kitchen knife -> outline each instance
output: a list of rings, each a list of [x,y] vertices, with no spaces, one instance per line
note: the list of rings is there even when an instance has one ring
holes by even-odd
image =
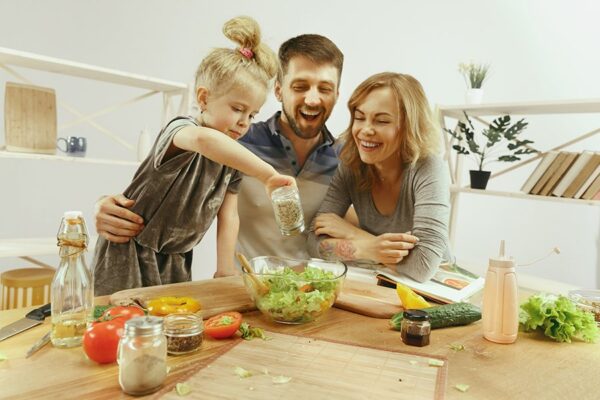
[[[26,354],[26,358],[28,358],[48,343],[50,342],[51,338],[51,332],[49,332],[45,335],[39,340],[30,348]]]
[[[38,308],[31,311],[23,318],[4,327],[0,329],[0,341],[10,337],[33,327],[43,323],[44,319],[51,314],[51,307],[50,303]]]

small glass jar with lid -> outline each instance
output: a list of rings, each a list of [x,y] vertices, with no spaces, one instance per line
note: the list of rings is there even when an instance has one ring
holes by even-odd
[[[592,313],[597,324],[600,328],[600,290],[573,290],[568,293],[569,300],[572,300],[579,309]]]
[[[131,395],[142,395],[151,393],[159,389],[165,381],[167,373],[167,366],[166,362],[167,352],[166,338],[163,331],[163,319],[159,317],[148,316],[144,317],[136,317],[126,321],[123,336],[119,343],[118,353],[119,375],[119,384],[124,392]]]
[[[271,194],[271,198],[276,221],[280,229],[281,233],[285,236],[292,236],[303,232],[305,228],[303,210],[301,204],[298,188],[294,186],[284,186],[274,190]]]
[[[199,349],[203,340],[203,335],[204,327],[202,317],[198,314],[186,313],[180,314],[171,314],[164,317],[164,321],[165,335],[167,339],[167,351],[169,354],[176,355],[188,353],[195,351]]]
[[[403,342],[408,345],[421,347],[429,345],[431,328],[429,315],[425,311],[419,310],[409,309],[404,311],[401,323],[401,337]]]

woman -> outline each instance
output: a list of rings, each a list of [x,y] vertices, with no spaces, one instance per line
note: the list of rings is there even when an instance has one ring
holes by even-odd
[[[348,103],[351,116],[350,126],[343,135],[345,142],[340,155],[341,162],[333,178],[326,196],[311,226],[308,244],[310,254],[324,259],[376,263],[383,264],[420,282],[430,279],[441,262],[450,260],[448,233],[449,209],[449,181],[447,171],[441,158],[437,154],[439,134],[422,87],[416,79],[408,75],[387,72],[371,76],[356,88]],[[352,204],[356,213],[354,224],[342,219]]]

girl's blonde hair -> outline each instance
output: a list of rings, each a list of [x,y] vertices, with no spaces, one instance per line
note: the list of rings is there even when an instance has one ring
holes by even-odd
[[[257,83],[268,89],[278,70],[278,62],[275,53],[267,46],[261,42],[260,27],[254,19],[246,16],[240,16],[227,21],[223,26],[223,33],[229,39],[238,44],[237,48],[215,48],[203,59],[196,72],[195,85],[196,89],[200,86],[206,87],[213,93],[218,95],[223,93],[235,85],[241,83],[250,76]],[[248,75],[239,73],[245,71]]]
[[[354,123],[355,110],[374,89],[389,87],[396,99],[400,117],[400,128],[398,133],[400,137],[399,151],[401,167],[404,163],[413,164],[429,155],[437,153],[439,146],[440,132],[434,119],[422,86],[415,78],[409,75],[389,72],[385,72],[371,76],[361,83],[353,92],[348,102],[351,120],[348,128],[341,136],[344,140],[344,144],[340,154],[340,158],[343,164],[349,167],[355,178],[358,189],[367,190],[371,188],[375,174],[375,170],[373,166],[363,163],[360,157],[358,149],[352,135],[352,127]]]

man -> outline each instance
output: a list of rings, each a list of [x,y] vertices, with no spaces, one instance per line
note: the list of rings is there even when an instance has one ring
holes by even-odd
[[[295,37],[283,43],[279,50],[280,69],[275,85],[275,94],[282,108],[266,121],[253,124],[246,135],[240,141],[243,145],[270,164],[280,173],[295,176],[303,205],[305,224],[309,224],[320,206],[338,164],[337,153],[338,148],[333,137],[325,125],[339,96],[339,87],[343,64],[343,54],[332,41],[320,35],[308,34]],[[309,258],[306,247],[306,232],[300,235],[288,237],[282,236],[275,222],[271,202],[257,180],[245,176],[238,195],[238,209],[241,223],[238,239],[238,249],[249,257],[271,255],[304,259]],[[99,234],[112,241],[121,243],[138,234],[143,227],[143,219],[127,209],[134,203],[121,195],[102,198],[96,205],[96,228]]]

